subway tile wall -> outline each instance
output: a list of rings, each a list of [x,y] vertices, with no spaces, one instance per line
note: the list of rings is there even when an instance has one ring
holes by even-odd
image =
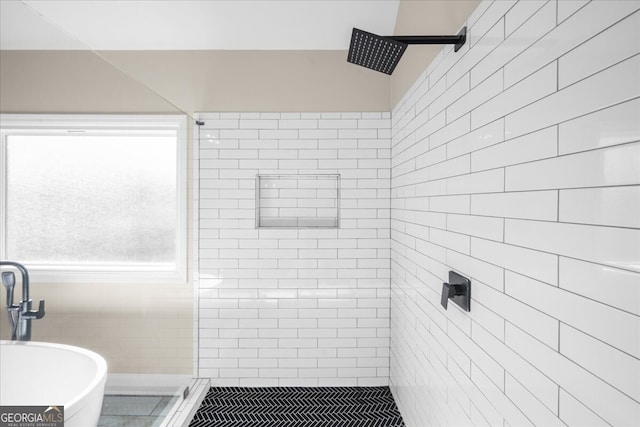
[[[387,385],[389,375],[390,277],[390,113],[363,112],[359,113],[201,113],[198,118],[206,123],[197,130],[196,200],[198,205],[196,261],[197,281],[197,377],[210,378],[213,385],[276,386]],[[255,228],[255,177],[259,174],[341,174],[340,228],[295,229]]]
[[[458,54],[447,46],[392,112],[391,245],[391,386],[407,426],[446,425],[522,426],[527,425],[640,425],[640,1],[511,1],[484,1],[468,19],[469,41]],[[472,278],[471,313],[450,304],[446,312],[440,304],[441,288],[451,269]]]

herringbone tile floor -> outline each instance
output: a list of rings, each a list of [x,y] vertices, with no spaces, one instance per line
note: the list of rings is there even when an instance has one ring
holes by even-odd
[[[375,427],[403,427],[404,423],[388,387],[266,387],[262,388],[240,387],[212,387],[191,422],[189,427]]]

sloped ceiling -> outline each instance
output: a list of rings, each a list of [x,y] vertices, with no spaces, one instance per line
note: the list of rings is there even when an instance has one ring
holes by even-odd
[[[105,50],[348,50],[352,26],[385,35],[393,32],[400,0],[171,0],[151,1],[129,0],[1,0],[0,5],[0,40],[2,49],[82,49]]]

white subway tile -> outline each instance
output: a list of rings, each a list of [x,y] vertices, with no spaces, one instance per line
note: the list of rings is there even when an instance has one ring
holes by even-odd
[[[447,115],[447,120],[451,121],[466,114],[471,111],[472,119],[476,109],[501,93],[503,89],[503,75],[502,71],[498,71],[476,86],[446,109]],[[472,128],[476,128],[480,126],[474,126],[472,121]]]
[[[518,81],[577,46],[589,38],[636,10],[638,6],[632,2],[622,1],[610,2],[597,1],[591,2],[568,19],[567,19],[505,66],[505,83],[507,87]]]
[[[446,147],[447,151],[447,157],[450,158],[478,150],[495,144],[504,141],[504,119],[499,119],[475,130],[448,143]]]
[[[448,329],[447,334],[450,338],[464,353],[471,360],[471,369],[480,368],[483,372],[486,375],[496,384],[500,384],[500,388],[504,382],[504,368],[490,356],[479,346],[466,335],[458,328],[452,327]]]
[[[454,120],[451,116],[448,115],[448,125],[432,134],[429,138],[429,146],[431,150],[448,142],[468,133],[470,130],[470,115],[466,114]]]
[[[279,129],[318,129],[318,120],[305,120],[301,119],[295,120],[285,120],[283,119],[279,121]]]
[[[499,241],[503,241],[503,224],[504,220],[501,218],[494,218],[469,215],[463,215],[447,214],[447,230],[482,238]]]
[[[560,328],[560,352],[574,362],[635,400],[639,401],[640,391],[640,360],[626,354],[569,326],[561,323]]]
[[[448,265],[459,273],[480,281],[500,290],[503,290],[503,272],[502,268],[493,265],[457,252],[451,251],[447,251],[447,255],[446,260]]]
[[[475,257],[506,269],[526,275],[551,284],[557,285],[558,265],[558,257],[554,255],[516,246],[475,238],[471,238],[471,256]]]
[[[331,128],[314,129],[323,114],[270,114],[239,115],[244,133],[228,134],[230,140],[220,139],[216,145],[205,149],[199,177],[204,208],[200,209],[200,276],[225,276],[214,288],[201,283],[201,350],[226,352],[223,358],[232,358],[237,363],[220,373],[217,367],[202,368],[200,372],[223,377],[228,384],[276,385],[284,382],[317,385],[324,371],[299,371],[317,368],[317,357],[335,357],[337,348],[356,348],[359,339],[380,340],[360,342],[373,352],[363,356],[388,358],[388,341],[389,295],[382,292],[389,283],[389,179],[390,115],[379,113],[367,116],[361,123],[361,130],[346,121],[361,119],[361,113],[328,115],[326,120],[336,120]],[[274,173],[278,170],[316,172],[319,166],[331,171],[343,169],[344,215],[354,214],[354,220],[344,219],[340,235],[337,230],[254,230],[252,216],[254,212],[254,177],[257,172]],[[373,360],[367,375],[387,377],[389,372]],[[238,370],[259,368],[263,379],[243,376],[251,371]],[[337,296],[337,291],[352,289],[370,293]],[[367,137],[359,149],[359,141],[352,139],[337,140],[338,136]],[[346,258],[338,258],[338,249],[355,251]],[[345,367],[356,367],[355,360],[347,356]],[[333,144],[318,152],[319,140]],[[350,160],[337,161],[337,149]],[[234,162],[218,159],[220,151]],[[349,336],[338,339],[338,328]],[[339,129],[358,131],[349,136]],[[358,382],[358,374],[344,380]],[[273,365],[277,358],[286,360],[283,364]],[[358,319],[373,321],[358,326]],[[335,161],[320,165],[321,158]],[[218,137],[222,136],[220,128],[212,131]],[[207,319],[226,324],[207,324]],[[331,344],[332,348],[317,348]]]
[[[553,221],[557,219],[558,213],[558,196],[557,191],[532,191],[529,192],[495,193],[489,194],[477,194],[471,195],[471,200],[470,213],[476,215],[496,216],[498,217],[530,219],[547,220]]]
[[[220,139],[258,139],[258,130],[238,129],[239,130],[234,129],[230,129],[226,130],[220,130]]]
[[[458,195],[456,196],[433,196],[429,198],[429,212],[435,212],[458,213],[466,214],[470,213],[470,195]],[[445,228],[446,216],[440,216],[442,226],[438,228]]]
[[[391,316],[390,381],[407,425],[468,425],[471,418],[484,425],[566,425],[633,424],[639,417],[630,375],[623,379],[615,364],[607,364],[607,354],[623,355],[623,367],[638,359],[637,301],[634,297],[638,274],[601,264],[625,251],[638,258],[631,242],[636,241],[635,188],[640,183],[637,138],[640,56],[631,57],[634,42],[604,54],[578,70],[581,54],[597,47],[613,34],[633,33],[636,28],[609,27],[640,8],[627,2],[561,2],[482,2],[468,20],[470,41],[458,54],[447,46],[394,109],[392,122],[391,255],[391,309],[375,314]],[[451,268],[473,278],[476,309],[469,314],[449,310],[444,317],[438,305],[441,283]],[[474,90],[489,77],[497,80],[504,77],[506,91],[501,87],[483,104],[463,107],[480,92]],[[580,354],[578,339],[564,350],[559,327],[572,328],[594,348],[593,354]],[[444,160],[471,154],[471,173],[458,176]],[[469,133],[455,118],[467,116],[471,107],[471,128],[490,121]],[[470,255],[458,252],[466,247],[451,237],[456,235],[470,238]],[[507,244],[477,237],[500,239],[499,223],[505,219]],[[492,225],[488,230],[470,220],[467,214],[477,215]],[[582,79],[558,91],[558,78]],[[580,366],[563,355],[572,349]],[[481,345],[468,340],[469,327]],[[621,240],[623,248],[617,250],[611,242]],[[461,417],[450,415],[462,405]],[[589,231],[577,238],[575,229]],[[420,402],[437,402],[425,409]],[[614,295],[630,295],[622,301]],[[597,200],[609,197],[602,205]]]
[[[430,104],[428,109],[416,117],[414,126],[419,126],[425,121],[424,117],[428,111],[428,116],[431,122],[435,118],[440,116],[445,109],[468,92],[470,88],[470,82],[469,75],[465,74]],[[430,134],[431,132],[425,134],[423,133],[419,134],[419,139]],[[441,119],[445,119],[444,114]]]
[[[467,25],[469,26],[473,25],[486,13],[487,9],[491,6],[492,2],[480,2],[476,8],[472,11],[467,20]],[[430,70],[430,68],[427,69]]]
[[[446,79],[449,86],[471,70],[481,61],[489,55],[504,39],[504,23],[502,19],[493,25],[474,46],[472,49],[464,53],[456,65],[448,70],[446,75]],[[460,53],[455,54],[460,56]]]
[[[244,118],[239,119],[239,129],[278,129],[278,120],[270,120],[260,119],[252,118],[254,119]]]
[[[518,426],[534,426],[531,421],[526,418],[510,399],[507,398],[502,390],[495,385],[482,371],[474,366],[472,366],[471,377],[472,381],[487,398],[498,411],[502,414],[509,425]]]
[[[270,140],[275,139],[298,139],[298,130],[290,129],[281,130],[261,129],[259,132],[259,139],[266,139]]]
[[[514,31],[526,22],[532,21],[534,16],[535,17],[539,16],[536,12],[546,4],[547,8],[554,4],[544,0],[532,0],[528,1],[520,1],[505,14],[505,35],[508,37]],[[555,9],[552,18],[552,25],[555,26]]]
[[[558,123],[613,105],[635,98],[640,96],[640,79],[635,78],[640,74],[640,54],[623,62],[556,92],[538,101],[507,115],[505,119],[505,134],[511,138]],[[593,3],[604,3],[599,0]],[[472,113],[472,129],[474,123]],[[617,4],[632,2],[618,2]]]
[[[392,130],[396,131],[400,130],[402,132],[406,130],[405,126],[408,126],[416,113],[423,113],[428,116],[428,112],[426,109],[432,102],[446,90],[446,83],[445,79],[440,79],[432,88],[428,89],[428,81],[424,80],[417,90],[412,93],[415,99],[415,106],[404,114],[400,113],[394,115],[392,119]],[[417,79],[415,84],[418,84]]]
[[[470,250],[470,237],[463,234],[454,233],[434,228],[430,230],[430,241],[434,244],[466,254],[469,254]]]
[[[473,304],[473,310],[469,313],[469,317],[473,320],[472,328],[479,326],[485,329],[495,337],[502,341],[504,340],[504,334],[505,320],[494,312],[483,305],[479,303]]]
[[[263,150],[259,150],[259,155],[254,157],[258,157],[261,159],[296,159],[298,156],[298,152],[295,150],[265,150],[261,149]]]
[[[559,87],[562,88],[632,56],[640,53],[640,12],[637,12],[570,51],[559,59]],[[627,41],[620,44],[620,40]]]
[[[378,129],[338,129],[338,136],[341,140],[342,138],[349,139],[372,139],[378,137]]]
[[[475,327],[472,331],[472,339],[502,366],[505,368],[506,372],[512,376],[521,383],[547,408],[554,413],[558,413],[558,396],[559,390],[558,385],[544,375],[534,366],[528,363],[527,354],[521,354],[518,351],[508,347],[490,334],[481,327]]]
[[[559,125],[559,154],[566,154],[633,142],[640,141],[640,99],[635,99],[565,122]]]
[[[560,202],[559,220],[565,222],[625,227],[640,228],[640,186],[625,186],[621,187],[610,187],[564,190],[560,190]]]
[[[640,143],[634,143],[548,159],[525,164],[507,167],[505,175],[506,185],[506,191],[512,191],[590,187],[625,185],[640,183]]]
[[[282,149],[291,149],[300,150],[300,152],[307,150],[318,149],[318,140],[314,139],[304,139],[300,138],[300,139],[277,140],[277,148]]]
[[[585,297],[620,309],[636,315],[640,315],[640,274],[624,270],[617,269],[606,266],[564,257],[560,257],[560,268],[559,283],[560,287],[574,293]],[[625,295],[625,298],[620,298],[619,295]]]
[[[599,417],[590,409],[563,390],[561,390],[559,403],[560,409],[560,418],[568,425],[602,427],[610,426],[603,419]]]
[[[284,160],[280,159],[275,163],[270,163],[265,166],[261,166],[260,169],[287,170],[301,170],[306,171],[318,169],[318,160],[305,160],[301,159],[295,160]],[[266,160],[261,160],[260,163],[267,162]]]
[[[552,412],[547,408],[527,389],[510,375],[507,374],[505,380],[505,393],[518,407],[535,425],[546,426],[565,426],[565,424]]]
[[[446,179],[447,194],[465,194],[484,193],[501,192],[505,190],[504,184],[505,180],[503,169],[496,169],[487,171],[468,174]]]
[[[473,110],[471,113],[471,128],[475,129],[481,126],[513,112],[546,96],[555,92],[557,88],[557,79],[558,71],[556,62],[553,62],[530,76],[515,84]],[[500,71],[496,74],[502,75]]]
[[[205,121],[205,125],[200,129],[205,130],[213,129],[211,130],[218,129],[238,129],[239,125],[239,120],[235,119],[221,119],[207,118]]]
[[[557,352],[545,346],[516,328],[507,324],[506,335],[507,345],[514,349],[527,349],[526,358],[535,366],[543,372],[563,389],[590,408],[599,414],[612,425],[634,425],[640,417],[640,405],[631,399],[594,376]]]
[[[321,129],[356,129],[358,126],[358,120],[330,119],[324,119],[324,118],[318,121],[318,127]]]
[[[558,15],[557,22],[560,23],[566,19],[589,2],[591,0],[564,0],[559,2],[557,7],[558,11]]]
[[[429,166],[428,172],[430,181],[459,175],[468,174],[470,171],[470,155],[465,155]]]
[[[339,136],[337,130],[333,129],[301,129],[299,132],[299,139],[335,139]]]
[[[389,119],[359,119],[358,122],[358,128],[363,129],[371,128],[380,129],[388,129],[392,126]]]
[[[559,321],[546,314],[531,307],[501,292],[501,288],[494,286],[490,287],[481,282],[472,282],[473,298],[503,318],[508,322],[518,327],[549,346],[557,349],[559,341]]]
[[[505,292],[518,300],[546,313],[551,316],[636,357],[640,354],[640,321],[638,317],[569,292],[565,290],[542,283],[511,272],[506,272],[505,279]]]
[[[506,219],[505,224],[505,242],[546,252],[569,256],[575,258],[636,271],[640,271],[640,266],[637,262],[640,258],[640,230],[547,222]]]
[[[540,2],[527,0],[518,2],[505,17],[505,26],[506,38],[499,47],[486,55],[471,71],[471,84],[473,88],[490,75],[501,68],[555,26],[555,2]],[[532,12],[540,9],[541,3],[547,4],[534,15],[524,15],[523,12]],[[514,26],[519,25],[523,19],[529,19],[520,27],[515,30]]]
[[[447,151],[446,146],[441,146],[434,149],[425,152],[415,157],[415,170],[420,176],[422,173],[419,169],[441,162],[447,159],[446,153]],[[425,177],[417,177],[418,180],[426,180],[426,174]],[[424,149],[427,148],[425,143]]]
[[[472,48],[484,34],[491,27],[507,13],[517,2],[514,0],[504,0],[506,1],[494,2],[488,8],[486,12],[473,24],[469,28],[468,42]]]
[[[551,127],[513,139],[482,149],[471,154],[471,169],[473,172],[522,163],[553,157],[557,155],[558,140],[557,136],[558,132],[556,127]]]

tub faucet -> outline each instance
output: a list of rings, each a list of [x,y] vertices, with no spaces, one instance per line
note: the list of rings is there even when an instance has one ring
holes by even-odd
[[[27,341],[31,340],[31,321],[35,319],[41,319],[45,314],[45,301],[40,299],[38,310],[32,310],[32,301],[29,297],[29,277],[27,269],[21,264],[13,261],[0,261],[0,266],[7,266],[15,268],[21,273],[22,285],[22,301],[18,304],[14,304],[15,275],[13,271],[6,271],[2,272],[1,277],[2,282],[7,292],[6,303],[12,340]]]

